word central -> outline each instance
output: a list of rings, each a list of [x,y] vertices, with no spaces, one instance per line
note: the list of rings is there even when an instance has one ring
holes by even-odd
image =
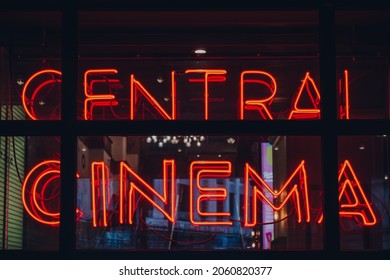
[[[90,69],[85,71],[83,75],[83,120],[94,120],[96,108],[107,108],[110,112],[114,112],[115,107],[125,102],[129,109],[127,118],[113,113],[115,119],[141,120],[147,117],[165,120],[179,120],[178,113],[177,88],[176,84],[179,73],[171,70],[170,94],[165,98],[168,103],[161,103],[134,74],[129,74],[129,86],[128,97],[120,98],[111,91],[111,87],[120,87],[121,83],[117,77],[119,70],[112,68],[105,69]],[[260,119],[273,120],[275,115],[270,109],[270,105],[274,100],[278,90],[277,81],[273,75],[265,71],[259,70],[244,70],[239,75],[239,94],[237,100],[237,119],[246,120],[250,111]],[[33,120],[46,119],[38,114],[40,104],[45,104],[38,96],[47,96],[54,86],[62,83],[62,74],[59,70],[47,69],[38,72],[31,76],[26,82],[22,92],[22,103],[27,115]],[[288,119],[320,119],[320,93],[316,84],[310,73],[306,71],[297,90],[291,101],[290,111],[287,116]],[[186,75],[187,83],[197,83],[201,85],[199,98],[203,103],[203,120],[210,120],[210,102],[216,102],[210,97],[212,84],[226,82],[227,69],[187,69],[179,75]],[[344,102],[340,107],[340,118],[349,118],[348,72],[344,70],[345,87],[342,92]],[[51,114],[50,119],[61,117],[57,114]],[[59,102],[59,98],[53,102]]]

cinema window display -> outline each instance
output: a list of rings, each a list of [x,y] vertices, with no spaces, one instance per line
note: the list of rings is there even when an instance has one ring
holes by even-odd
[[[62,255],[65,243],[70,245],[72,253],[105,251],[116,252],[217,252],[221,251],[272,252],[326,252],[330,235],[337,236],[335,254],[345,251],[389,250],[389,226],[388,51],[389,42],[386,31],[389,26],[389,11],[355,11],[314,8],[298,10],[213,10],[157,11],[145,9],[123,11],[77,10],[77,20],[73,21],[67,12],[53,11],[1,12],[2,33],[0,43],[1,136],[0,141],[0,238],[2,251],[52,251]],[[333,16],[335,31],[325,31],[322,24]],[[324,50],[324,38],[334,40],[334,53]],[[63,23],[77,22],[72,34]],[[323,57],[330,54],[333,64]],[[66,201],[64,193],[74,198]],[[336,230],[328,229],[333,222]]]

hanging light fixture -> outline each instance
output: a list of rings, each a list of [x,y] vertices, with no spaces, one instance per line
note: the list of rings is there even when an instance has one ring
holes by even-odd
[[[202,146],[202,144],[206,139],[206,137],[201,135],[196,135],[174,136],[158,136],[152,135],[154,136],[147,136],[146,139],[146,143],[151,144],[155,144],[159,147],[161,148],[170,144],[173,145],[177,145],[182,144],[187,147],[189,148],[193,146],[200,147]]]

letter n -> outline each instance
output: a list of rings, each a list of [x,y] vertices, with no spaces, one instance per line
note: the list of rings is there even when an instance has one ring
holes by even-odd
[[[120,172],[119,209],[120,207],[119,219],[121,224],[125,223],[125,219],[129,224],[133,224],[133,216],[140,198],[142,198],[149,202],[152,206],[159,210],[170,222],[175,222],[175,201],[176,189],[175,160],[163,160],[163,188],[162,193],[157,192],[154,187],[150,185],[144,180],[129,166],[124,162],[120,162]]]
[[[165,120],[176,120],[176,88],[175,73],[173,70],[171,73],[171,97],[170,95],[171,103],[171,114],[168,113],[163,107],[149,91],[137,80],[136,80],[134,75],[130,75],[130,119],[135,121],[137,111],[141,103],[141,97],[144,97],[145,99],[155,111],[159,115],[155,117],[161,117]],[[149,112],[154,115],[153,111]]]

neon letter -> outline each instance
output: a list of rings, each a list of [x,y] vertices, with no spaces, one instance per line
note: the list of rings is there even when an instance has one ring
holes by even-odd
[[[119,79],[109,79],[103,76],[106,75],[111,75],[119,73],[116,69],[94,69],[85,71],[84,76],[84,92],[85,96],[84,107],[84,120],[93,120],[93,107],[98,106],[107,106],[109,107],[118,105],[118,103],[115,99],[115,95],[110,93],[104,94],[95,94],[94,89],[94,85],[99,83],[108,84],[109,88],[111,83],[119,83]],[[97,75],[101,77],[100,79],[91,79],[89,82],[89,76],[93,75]],[[90,109],[88,105],[91,102]]]
[[[226,70],[212,69],[189,69],[185,71],[186,75],[188,73],[204,73],[204,79],[191,79],[188,81],[193,82],[204,82],[204,102],[205,120],[208,120],[209,116],[209,112],[208,108],[209,104],[209,91],[208,86],[209,88],[209,82],[223,82],[227,79],[223,76],[219,75],[224,75],[228,72]],[[213,76],[213,75],[217,75],[218,76]]]
[[[232,225],[231,221],[195,221],[194,207],[195,207],[198,215],[203,217],[216,216],[229,217],[231,213],[223,212],[202,212],[200,205],[204,200],[226,200],[227,196],[227,191],[223,188],[206,188],[201,186],[201,179],[206,178],[222,178],[230,176],[232,169],[231,162],[227,161],[193,161],[190,166],[190,220],[192,224],[197,225]],[[194,204],[195,197],[194,176],[196,179],[196,188],[198,191],[199,196],[196,200],[196,206]]]
[[[375,214],[354,171],[349,161],[345,160],[340,170],[338,179],[339,183],[339,191],[340,213],[340,217],[353,217],[359,222],[360,222],[366,226],[371,226],[377,224],[377,219]]]
[[[301,162],[286,182],[279,191],[273,190],[257,173],[247,162],[245,166],[244,191],[244,202],[245,224],[246,227],[254,226],[257,222],[257,200],[258,198],[267,203],[276,211],[280,210],[290,198],[294,198],[294,203],[298,218],[298,222],[302,222],[302,211],[303,209],[306,216],[306,222],[310,222],[310,216],[309,199],[306,173],[305,166],[305,161],[301,161]],[[264,192],[265,191],[270,192],[275,198],[280,197],[282,193],[287,192],[285,196],[282,199],[279,206],[275,206],[273,202],[268,199]],[[250,180],[251,178],[255,186],[250,193]],[[250,200],[250,194],[252,195]]]
[[[107,198],[110,198],[109,191],[109,170],[107,165],[103,162],[93,162],[91,166],[91,186],[92,208],[93,226],[97,228],[98,222],[98,217],[102,218],[103,221],[100,220],[99,223],[106,227],[108,226],[107,219],[107,212],[106,210],[109,203]],[[102,213],[100,216],[97,212],[100,212],[101,209]]]
[[[58,226],[60,222],[60,212],[55,212],[47,208],[55,208],[58,206],[59,198],[59,184],[51,183],[54,181],[59,179],[60,175],[60,162],[57,160],[48,160],[40,163],[30,170],[23,183],[22,190],[22,202],[26,211],[32,218],[40,223],[52,226]],[[45,199],[45,194],[50,193],[49,197],[52,197],[49,200]]]
[[[171,73],[171,104],[172,112],[170,116],[166,111],[158,102],[147,90],[139,81],[135,79],[134,75],[131,75],[130,80],[130,119],[134,121],[136,112],[140,100],[138,96],[143,95],[146,99],[163,119],[168,120],[176,120],[176,88],[175,73],[173,70]]]
[[[271,112],[267,109],[267,104],[272,102],[277,90],[277,84],[275,78],[270,74],[266,72],[262,71],[244,71],[241,73],[240,86],[240,119],[244,121],[244,110],[258,110],[261,115],[263,119],[273,119]],[[249,83],[255,83],[266,86],[271,93],[268,97],[262,99],[258,99],[244,100],[245,84]],[[261,79],[245,79],[245,75],[250,75],[254,74],[263,75],[270,79],[271,83]]]
[[[37,119],[43,120],[37,116],[34,110],[34,105],[37,103],[35,99],[40,91],[45,87],[51,86],[55,83],[61,83],[61,77],[62,73],[60,71],[49,69],[48,69],[37,72],[30,77],[25,84],[22,91],[22,104],[24,108],[27,115],[33,120],[39,120]],[[42,74],[50,75],[51,78],[43,82],[36,86],[30,98],[28,98],[26,93],[28,88],[34,79],[39,78]],[[50,117],[49,119],[60,119],[59,115],[54,117]],[[57,78],[54,76],[60,76]]]
[[[175,222],[175,203],[176,187],[175,160],[163,160],[163,194],[158,193],[154,188],[147,183],[129,167],[126,163],[122,162],[120,164],[120,188],[119,192],[120,208],[119,219],[122,225],[125,221],[127,215],[129,225],[133,223],[133,215],[136,209],[135,193],[137,193],[148,201],[164,215],[167,219],[173,223]],[[164,209],[168,207],[168,211]],[[127,208],[127,214],[125,208]]]
[[[42,224],[53,226],[59,226],[60,222],[60,212],[58,212],[60,199],[60,187],[59,183],[60,175],[60,161],[56,160],[47,160],[38,164],[31,169],[26,176],[22,188],[22,201],[24,208],[30,217]],[[76,220],[79,220],[83,215],[83,213],[80,209],[76,208]]]
[[[320,94],[318,90],[314,80],[310,77],[310,73],[308,71],[304,78],[300,87],[297,95],[294,101],[293,108],[290,113],[288,119],[316,119],[320,118],[320,111],[319,107],[320,99]],[[302,99],[302,94],[305,87],[311,104],[313,106],[308,108],[303,105],[299,105],[300,102],[303,103],[301,99]],[[314,96],[310,88],[310,84],[314,90]]]
[[[339,92],[342,99],[344,93],[345,97],[344,95],[345,100],[341,99],[340,112],[340,119],[350,119],[350,113],[349,94],[349,77],[348,70],[344,70],[344,89],[342,86],[342,82],[340,78],[339,81]]]

